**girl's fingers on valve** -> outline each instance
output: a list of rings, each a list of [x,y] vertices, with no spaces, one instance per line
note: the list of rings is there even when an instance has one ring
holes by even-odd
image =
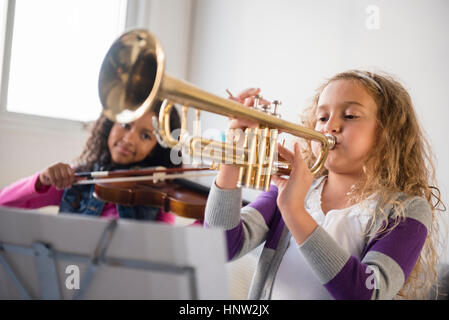
[[[248,107],[252,107],[254,103],[254,97],[252,96],[253,97],[248,97],[244,99],[243,104]]]
[[[254,107],[255,100],[255,96],[253,94],[252,96],[245,98],[244,102],[243,103],[245,106]],[[262,99],[259,99],[258,103],[259,107],[261,105],[267,104],[265,105],[271,105],[271,102],[265,99],[261,98]]]
[[[228,98],[235,101],[239,102],[247,106],[253,106],[254,104],[254,100],[255,96],[260,94],[261,89],[259,88],[249,88],[241,92],[236,96],[233,96],[231,92],[228,90],[226,90],[229,96]],[[266,104],[270,105],[272,103],[271,102],[262,98],[261,98],[259,102],[259,104]]]
[[[253,96],[260,93],[260,88],[249,88],[241,92],[237,95],[237,99],[240,101],[244,101],[245,99],[251,97],[255,97]]]
[[[231,121],[229,129],[239,129],[243,130],[247,128],[256,128],[258,125],[259,124],[255,122],[250,120],[244,119],[235,119]]]
[[[278,151],[279,153],[287,162],[292,163],[294,162],[294,153],[289,150],[281,145],[282,144],[278,143]]]
[[[283,178],[276,175],[273,175],[272,178],[271,177],[273,183],[280,189],[282,189],[288,181],[286,178]]]
[[[244,127],[247,128],[256,128],[258,125],[258,123],[250,120],[242,119],[240,120]]]

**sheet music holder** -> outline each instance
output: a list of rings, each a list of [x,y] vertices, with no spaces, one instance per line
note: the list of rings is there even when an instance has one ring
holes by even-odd
[[[0,207],[0,299],[229,299],[226,263],[225,239],[223,231],[216,229],[206,229],[196,226],[183,227],[166,225],[155,222],[140,222],[124,219],[112,220],[69,214],[54,215],[37,211]],[[76,273],[76,268],[79,269],[79,289],[70,285]]]

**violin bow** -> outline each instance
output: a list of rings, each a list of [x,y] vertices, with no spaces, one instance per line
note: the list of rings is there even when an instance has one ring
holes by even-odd
[[[186,177],[192,177],[211,176],[217,173],[207,173],[203,174],[199,173],[189,174],[183,173],[186,172],[209,171],[214,169],[209,167],[193,168],[162,168],[161,169],[155,168],[148,169],[130,170],[104,171],[83,172],[75,173],[75,181],[72,185],[80,185],[102,183],[124,182],[139,181],[146,181],[153,180],[153,182],[162,181],[162,180]]]

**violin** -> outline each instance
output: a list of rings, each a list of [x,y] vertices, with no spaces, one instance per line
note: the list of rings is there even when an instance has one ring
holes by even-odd
[[[94,189],[94,196],[103,201],[115,203],[127,206],[145,205],[158,207],[167,212],[171,212],[179,216],[203,221],[205,208],[209,191],[209,188],[185,179],[176,179],[172,181],[166,180],[155,183],[151,181],[126,182],[108,183],[96,183]]]
[[[75,184],[95,184],[94,191],[94,196],[102,201],[129,206],[144,205],[158,207],[162,209],[166,212],[170,212],[183,217],[203,221],[205,208],[210,188],[183,178],[189,176],[186,172],[212,170],[210,167],[194,168],[168,168],[158,167],[149,169],[108,171],[96,172],[87,172],[75,173]],[[201,174],[196,173],[189,175],[194,177],[216,175],[212,173]],[[249,201],[242,200],[243,205],[249,204]]]
[[[182,178],[190,175],[185,172],[212,170],[208,167],[196,168],[173,168],[155,167],[145,169],[90,172],[75,173],[75,184],[95,184],[94,191],[94,196],[102,201],[129,206],[144,205],[158,207],[162,209],[166,212],[170,212],[183,217],[204,221],[204,212],[209,190],[209,188],[197,183]],[[212,175],[215,173],[201,174],[196,173],[189,176],[201,176]]]

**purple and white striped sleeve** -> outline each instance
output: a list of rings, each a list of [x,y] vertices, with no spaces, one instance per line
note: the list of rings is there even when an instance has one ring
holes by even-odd
[[[226,232],[228,255],[229,260],[236,259],[251,251],[264,241],[269,230],[269,224],[276,210],[277,188],[271,185],[270,191],[262,193],[258,198],[246,207],[241,208],[242,201],[241,188],[231,189],[219,189],[214,182],[209,193],[205,214],[205,226],[224,229]]]
[[[424,245],[431,222],[432,217],[429,205],[423,198],[415,197],[404,203],[405,218],[392,230],[381,236],[376,236],[371,239],[363,252],[361,261],[348,253],[338,245],[335,241],[322,227],[318,226],[305,242],[299,248],[324,286],[335,299],[393,299],[403,286],[416,263]]]

